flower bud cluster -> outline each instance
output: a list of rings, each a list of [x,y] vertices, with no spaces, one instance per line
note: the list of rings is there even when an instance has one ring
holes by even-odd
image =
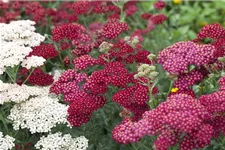
[[[152,65],[151,66],[147,64],[142,64],[138,69],[138,73],[134,75],[135,80],[136,79],[142,77],[144,77],[154,79],[158,76],[158,72],[156,71],[156,67]]]

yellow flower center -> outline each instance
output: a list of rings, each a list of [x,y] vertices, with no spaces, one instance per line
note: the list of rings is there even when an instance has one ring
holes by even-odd
[[[182,0],[173,0],[173,3],[176,4],[181,4],[182,2]]]
[[[172,88],[171,91],[172,92],[174,93],[178,91],[178,88]]]

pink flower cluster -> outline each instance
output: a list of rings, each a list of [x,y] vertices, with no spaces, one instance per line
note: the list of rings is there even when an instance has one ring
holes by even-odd
[[[102,96],[95,94],[87,92],[89,91],[84,90],[84,86],[85,85],[81,84],[87,80],[87,75],[82,73],[78,73],[77,74],[75,70],[68,69],[70,70],[65,71],[58,80],[58,81],[54,82],[50,89],[51,94],[52,93],[59,94],[63,94],[64,96],[64,101],[69,102],[68,115],[69,113],[68,120],[72,126],[79,126],[83,123],[84,123],[88,122],[93,112],[94,111],[101,107],[106,103],[106,99]]]
[[[173,45],[168,47],[160,52],[159,56],[158,57],[158,62],[162,65],[165,70],[171,74],[179,75],[186,71],[188,71],[188,67],[191,65],[195,65],[200,68],[202,65],[207,64],[213,61],[214,61],[214,57],[215,47],[209,44],[205,44],[201,45],[196,44],[193,42],[189,41],[187,42],[179,42]]]
[[[196,148],[201,148],[205,146],[210,144],[210,141],[213,135],[213,126],[206,122],[212,118],[212,117],[205,107],[198,102],[190,96],[185,94],[178,94],[170,96],[165,102],[160,104],[157,108],[153,110],[147,111],[143,114],[143,118],[137,122],[131,122],[130,120],[126,120],[119,125],[115,127],[112,134],[114,139],[115,140],[120,143],[127,144],[125,143],[135,142],[139,141],[143,136],[148,135],[159,135],[154,143],[154,147],[157,149],[166,149],[179,143],[181,150],[188,150]]]
[[[174,86],[175,88],[176,86],[179,90],[184,91],[190,89],[190,87],[199,82],[202,81],[203,77],[202,73],[199,71],[193,70],[195,71],[191,71],[193,72],[183,74],[178,77],[178,80],[175,81]]]
[[[225,134],[225,99],[225,93],[223,85],[222,84],[220,91],[210,94],[201,96],[199,99],[200,102],[207,110],[213,117],[212,119],[208,121],[213,127],[214,131],[214,136],[216,137],[220,135],[221,132],[224,136]],[[219,81],[222,82],[223,79]]]

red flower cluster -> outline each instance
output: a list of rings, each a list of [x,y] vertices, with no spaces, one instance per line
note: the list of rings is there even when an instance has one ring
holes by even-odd
[[[198,36],[196,40],[197,42],[201,40],[203,40],[207,38],[211,39],[212,41],[212,43],[211,44],[215,46],[216,50],[214,53],[215,58],[221,57],[225,55],[225,30],[221,25],[217,24],[212,24],[204,26],[198,34]]]
[[[125,108],[133,113],[135,118],[132,118],[135,120],[141,117],[144,112],[150,109],[146,102],[149,100],[148,96],[149,90],[148,92],[148,87],[140,84],[136,84],[136,85],[128,87],[119,91],[115,94],[113,95],[112,100],[118,103]]]
[[[45,11],[46,11],[43,7],[39,2],[30,2],[26,4],[25,5],[25,12],[26,14],[31,16],[32,20],[35,20],[33,21],[38,22],[43,21],[43,20],[45,16]]]
[[[153,4],[154,8],[158,10],[162,10],[166,5],[165,2],[161,1],[157,1],[159,2],[156,2]]]
[[[66,39],[70,40],[73,40],[78,38],[78,37],[81,33],[86,31],[86,30],[82,25],[78,24],[62,24],[64,25],[57,26],[52,32],[52,37],[53,41],[60,42],[58,41]]]
[[[72,5],[74,12],[80,15],[83,14],[91,14],[98,13],[96,14],[111,12],[120,12],[120,9],[117,7],[113,5],[111,5],[113,4],[109,2],[105,2],[101,1],[103,2],[97,1],[99,2],[93,1],[76,1],[78,2],[74,2]]]
[[[97,62],[97,60],[93,58],[89,55],[84,55],[79,57],[78,57],[73,60],[74,67],[79,70],[82,70],[88,67],[89,66],[94,66]]]
[[[54,80],[53,81],[53,76],[48,74],[44,73],[42,69],[38,68],[35,68],[33,72],[32,73],[29,78],[28,78],[29,72],[29,70],[25,68],[23,68],[19,70],[19,77],[17,79],[17,83],[21,85],[26,79],[27,77],[28,79],[29,80],[27,80],[29,84],[33,85],[42,86],[47,86],[52,84]]]
[[[124,22],[119,22],[119,20],[115,19],[111,19],[105,24],[104,24],[102,33],[104,34],[102,35],[109,39],[114,39],[119,36],[119,33],[120,35],[123,31],[127,31],[128,29],[128,24]]]
[[[151,21],[156,25],[161,24],[168,19],[167,18],[164,14],[157,14],[152,16],[148,19]]]
[[[46,59],[53,58],[59,55],[58,54],[58,53],[54,46],[55,45],[49,44],[41,44],[41,45],[34,47],[32,52],[30,52],[30,53],[27,57],[34,55],[35,56],[40,56]]]

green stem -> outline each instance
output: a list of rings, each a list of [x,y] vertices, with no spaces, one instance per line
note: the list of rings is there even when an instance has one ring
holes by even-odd
[[[5,128],[6,129],[7,135],[9,133],[8,127],[3,116],[2,116],[2,113],[0,114],[0,119],[2,122]],[[2,112],[2,111],[1,111]]]
[[[174,80],[171,80],[169,89],[167,93],[167,97],[168,97],[170,93],[174,83]]]
[[[22,84],[25,84],[33,72],[35,68],[32,68],[32,69],[28,76]]]
[[[131,144],[134,150],[138,150],[134,144]]]
[[[153,92],[152,94],[153,89],[156,85],[158,83],[158,79],[157,78],[151,86],[150,81],[148,81],[148,85],[149,93],[150,97],[149,95],[149,105],[151,109],[155,108],[155,106],[153,96]]]
[[[19,64],[16,68],[14,78],[14,83],[16,83],[16,81],[17,73],[19,69]]]
[[[143,148],[144,147],[145,150],[151,150],[151,149],[140,142],[140,144]]]
[[[10,78],[13,83],[15,83],[13,78],[7,70],[7,68],[5,71]]]

